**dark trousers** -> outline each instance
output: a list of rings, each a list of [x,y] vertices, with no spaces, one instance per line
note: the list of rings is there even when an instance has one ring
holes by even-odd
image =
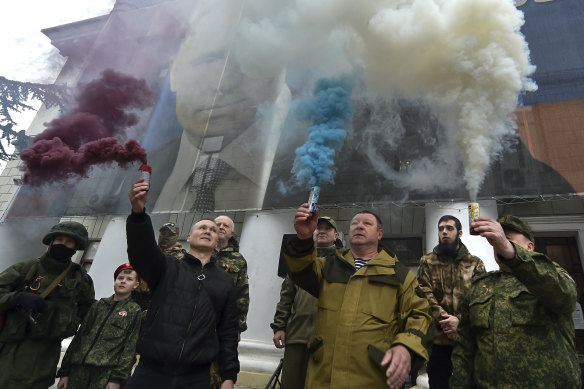
[[[125,389],[210,389],[210,375],[209,368],[194,369],[185,374],[175,374],[163,373],[156,369],[153,365],[144,363],[140,361],[128,383]]]
[[[300,389],[304,388],[308,361],[308,353],[307,344],[286,344],[284,355],[284,360],[282,368],[281,389]]]
[[[451,357],[453,346],[439,345],[433,344],[429,361],[427,365],[427,373],[428,373],[430,389],[449,389],[449,380],[452,374],[453,368],[452,366]]]
[[[77,388],[90,389],[102,389],[106,387],[109,381],[109,378],[114,367],[96,367],[84,365],[71,365],[67,387],[77,389]]]

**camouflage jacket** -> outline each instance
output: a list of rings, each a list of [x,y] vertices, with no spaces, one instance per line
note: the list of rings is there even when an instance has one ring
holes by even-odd
[[[517,256],[509,261],[504,261],[513,273],[499,271],[491,272],[477,278],[473,283],[461,308],[461,321],[458,328],[458,338],[452,355],[453,371],[450,387],[458,388],[580,388],[580,369],[575,346],[575,332],[572,314],[575,309],[577,291],[575,283],[566,271],[543,254],[530,252],[514,244]]]
[[[277,305],[274,317],[274,322],[270,325],[274,332],[281,330],[285,331],[285,338],[286,344],[302,343],[307,344],[312,336],[314,329],[317,307],[316,303],[317,299],[304,290],[299,288],[287,275],[282,284],[280,294],[280,300]]]
[[[163,250],[164,253],[175,257],[178,259],[183,259],[184,256],[186,252],[187,251],[183,249],[181,244],[180,243],[176,243],[176,245],[170,248]]]
[[[244,332],[247,328],[246,319],[249,306],[249,287],[247,271],[247,263],[244,257],[239,252],[239,244],[235,238],[231,236],[227,246],[216,252],[217,262],[215,264],[232,276],[236,287],[236,302],[238,313],[239,333]]]
[[[57,261],[45,253],[40,258],[14,264],[0,274],[0,314],[6,313],[4,326],[0,332],[0,342],[17,342],[27,339],[62,339],[74,335],[79,325],[95,301],[93,283],[91,278],[79,264],[73,262],[71,267],[63,279],[51,292],[45,299],[46,309],[36,318],[37,324],[32,325],[22,312],[17,311],[14,302],[14,295],[19,291],[24,291],[28,293],[41,294],[63,271],[72,261],[65,262]]]
[[[450,339],[443,332],[439,323],[443,314],[459,316],[460,306],[471,285],[473,279],[486,271],[481,259],[470,254],[466,246],[461,242],[455,258],[447,257],[441,254],[437,245],[431,253],[421,258],[417,276],[420,287],[430,306],[430,312],[435,326],[434,337],[434,343],[442,345],[454,345],[454,341]]]
[[[111,368],[109,382],[122,383],[129,378],[134,361],[136,345],[139,334],[141,319],[141,308],[129,297],[121,301],[114,301],[113,296],[107,298],[103,298],[93,305],[66,352],[57,376],[62,377],[68,376],[71,370],[84,366]]]

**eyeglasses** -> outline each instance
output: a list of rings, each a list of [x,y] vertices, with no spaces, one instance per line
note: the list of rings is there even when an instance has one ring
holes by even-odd
[[[175,223],[169,222],[166,223],[162,226],[165,227],[174,227],[175,225]]]

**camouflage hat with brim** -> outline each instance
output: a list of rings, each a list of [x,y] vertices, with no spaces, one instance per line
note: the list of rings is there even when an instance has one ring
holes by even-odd
[[[173,234],[178,235],[179,231],[179,227],[174,223],[172,222],[168,222],[164,224],[163,225],[159,230],[160,233],[164,232],[168,234]]]
[[[60,236],[67,236],[73,238],[77,243],[76,250],[82,250],[86,249],[89,243],[88,232],[86,228],[83,224],[77,222],[71,221],[63,222],[53,226],[50,230],[43,238],[42,243],[49,246],[55,237]]]
[[[335,231],[339,230],[337,228],[336,222],[331,218],[327,216],[322,216],[318,218],[318,222],[324,221],[331,225],[335,230]]]
[[[534,242],[534,234],[533,230],[529,224],[521,219],[515,216],[511,215],[506,215],[499,218],[498,221],[504,229],[509,229],[517,232],[522,234],[532,242]]]

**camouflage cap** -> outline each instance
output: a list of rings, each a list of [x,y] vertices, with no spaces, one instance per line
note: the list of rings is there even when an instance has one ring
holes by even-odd
[[[160,247],[164,249],[169,248],[175,244],[178,240],[179,232],[179,228],[176,224],[171,222],[166,222],[159,230],[159,234],[158,243]]]
[[[511,215],[504,215],[498,219],[498,221],[504,229],[509,229],[520,233],[526,237],[532,242],[534,242],[534,234],[533,230],[530,225],[521,219],[515,216]]]
[[[50,244],[56,236],[67,236],[73,238],[77,243],[76,250],[82,250],[86,249],[89,244],[88,232],[86,228],[83,224],[77,222],[71,221],[65,221],[67,222],[62,222],[53,226],[46,235],[42,238],[42,243],[46,245]]]
[[[335,230],[336,232],[338,229],[336,223],[332,218],[326,216],[322,216],[318,218],[318,220],[319,224],[321,220],[323,220],[332,226]]]

